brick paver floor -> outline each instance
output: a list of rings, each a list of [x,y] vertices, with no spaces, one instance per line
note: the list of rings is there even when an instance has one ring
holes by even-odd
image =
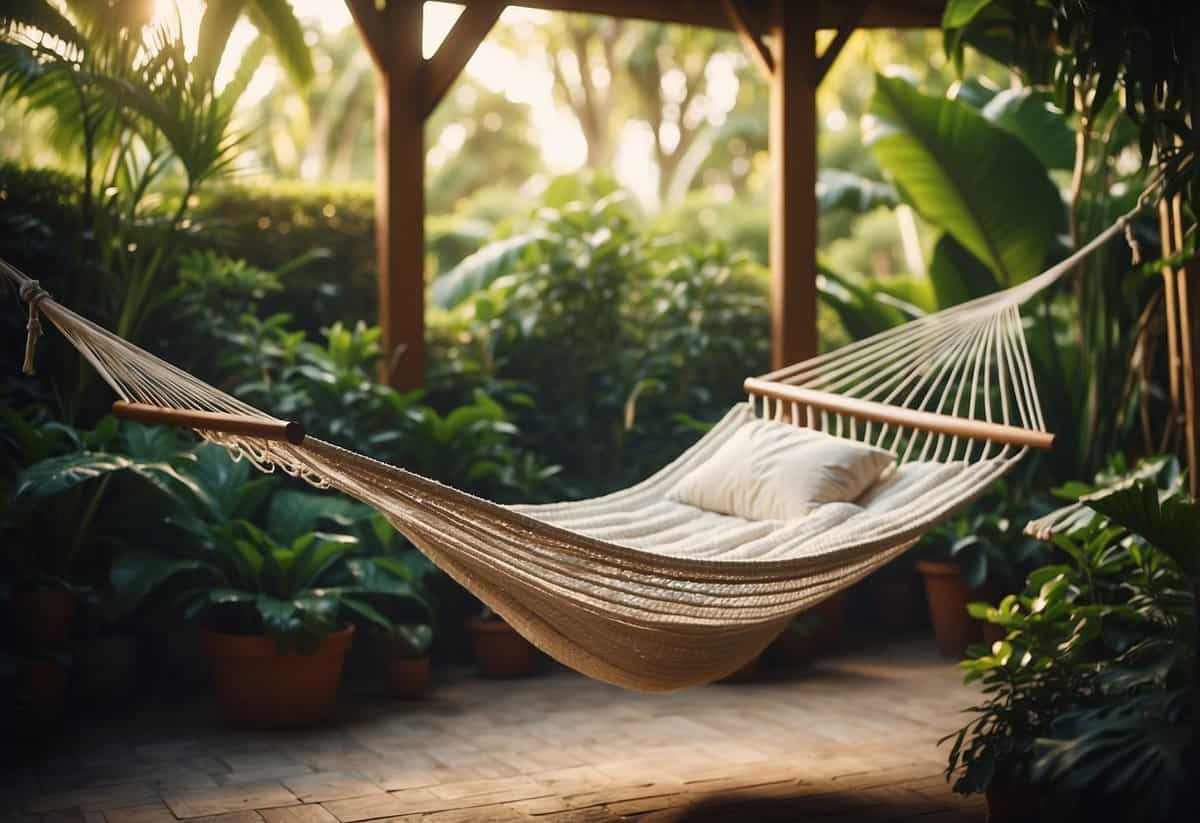
[[[921,638],[836,656],[798,673],[742,684],[719,684],[661,696],[625,692],[562,670],[521,681],[486,681],[464,671],[445,674],[429,698],[412,704],[369,697],[344,698],[338,721],[317,729],[282,732],[236,730],[223,725],[209,699],[195,697],[122,710],[62,742],[53,753],[5,770],[0,779],[0,818],[27,823],[349,823],[380,819],[442,823],[461,821],[760,821],[982,821],[982,801],[953,796],[942,777],[945,750],[934,743],[958,723],[974,696],[952,664],[935,657],[930,639]]]

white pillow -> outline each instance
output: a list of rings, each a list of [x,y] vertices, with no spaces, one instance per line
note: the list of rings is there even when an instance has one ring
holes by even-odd
[[[756,420],[744,424],[707,461],[684,477],[668,495],[669,499],[710,511],[752,520],[792,520],[805,516],[819,504],[853,501],[874,483],[894,458],[890,452],[854,441],[831,436],[815,430],[771,421]]]

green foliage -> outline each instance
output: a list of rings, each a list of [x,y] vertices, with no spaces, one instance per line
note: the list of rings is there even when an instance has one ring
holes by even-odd
[[[428,607],[410,584],[405,567],[389,558],[354,556],[354,537],[317,532],[304,534],[284,546],[252,523],[240,520],[213,528],[204,542],[177,553],[128,552],[119,557],[113,567],[110,583],[126,611],[135,608],[147,597],[176,583],[183,589],[174,600],[187,619],[200,619],[219,631],[247,634],[269,634],[281,648],[309,652],[315,649],[322,637],[353,620],[390,631],[393,623],[372,604],[372,597],[394,598]]]
[[[172,432],[133,424],[118,425],[114,418],[105,418],[93,430],[81,430],[32,414],[22,415],[4,406],[0,411],[0,427],[6,447],[5,463],[13,469],[0,489],[4,499],[0,514],[0,530],[8,547],[9,573],[22,585],[81,581],[86,576],[85,557],[88,550],[118,542],[130,518],[135,517],[139,503],[150,501],[165,503],[191,497],[203,498],[203,491],[184,470],[191,456],[181,448]]]
[[[290,68],[311,73],[305,45],[289,4],[275,0],[251,0],[245,3],[212,3],[207,7],[198,54],[190,55],[181,32],[172,27],[151,27],[147,4],[68,4],[65,10],[46,2],[23,2],[0,12],[0,99],[17,102],[30,112],[48,114],[54,127],[48,138],[64,157],[80,166],[77,231],[55,238],[69,264],[46,279],[57,297],[128,338],[139,338],[145,322],[172,294],[164,284],[171,273],[193,193],[207,182],[230,171],[240,140],[232,125],[233,108],[246,83],[238,81],[218,91],[213,80],[234,23],[244,10],[259,22],[259,30],[268,32]],[[59,363],[54,375],[64,417],[73,421],[85,408],[91,379],[80,360]],[[250,49],[243,60],[261,61],[262,50]],[[248,65],[239,75],[244,82],[253,70]],[[20,227],[36,231],[37,223]]]
[[[374,193],[372,187],[357,185],[306,185],[277,183],[270,186],[223,186],[210,188],[198,194],[187,241],[191,248],[238,260],[270,273],[288,270],[285,289],[268,295],[260,302],[263,313],[289,313],[295,327],[313,335],[334,320],[371,322],[376,314],[377,293],[374,236]],[[294,267],[295,261],[307,259],[307,265]]]
[[[1026,522],[1046,512],[1049,508],[1046,501],[1021,495],[1018,488],[999,482],[996,489],[969,509],[935,528],[921,541],[922,551],[932,557],[957,562],[968,587],[976,591],[986,583],[992,590],[1008,590],[1019,585],[1025,574],[1048,560],[1048,551],[1042,543],[1023,534],[1021,530]]]
[[[742,378],[767,369],[767,309],[763,273],[751,260],[718,247],[688,247],[636,230],[632,212],[618,193],[585,204],[576,199],[585,184],[565,177],[549,187],[546,204],[517,248],[506,238],[476,256],[488,263],[480,281],[492,283],[434,320],[433,393],[462,398],[474,387],[502,387],[527,447],[564,465],[564,477],[573,494],[590,494],[617,487],[652,471],[696,436],[692,418],[714,419],[739,397]]]
[[[984,117],[1017,137],[1033,152],[1047,170],[1068,170],[1073,168],[1075,157],[1075,137],[1064,112],[1056,105],[1049,93],[1025,87],[1016,87],[998,91],[979,111]]]
[[[1087,505],[1102,515],[1054,540],[1064,559],[1031,572],[1022,592],[1005,597],[996,608],[973,603],[970,613],[1005,629],[1006,639],[989,649],[973,647],[963,665],[968,681],[982,680],[988,700],[972,710],[979,716],[955,735],[947,777],[957,774],[956,791],[980,791],[996,780],[1027,780],[1041,786],[1046,796],[1075,803],[1084,815],[1100,815],[1106,819],[1175,820],[1195,793],[1187,776],[1196,745],[1188,723],[1197,710],[1195,566],[1198,550],[1196,525],[1200,507],[1181,496],[1168,473],[1164,489],[1133,474],[1118,489],[1083,498]]]
[[[958,61],[967,45],[1005,60],[1036,82],[1053,82],[1058,105],[1068,112],[1078,109],[1087,116],[1118,103],[1137,127],[1143,162],[1155,165],[1164,176],[1166,193],[1186,192],[1194,213],[1200,198],[1200,164],[1196,160],[1200,137],[1196,123],[1200,84],[1200,51],[1192,34],[1200,22],[1200,13],[1192,2],[1171,2],[1090,4],[1058,0],[1048,3],[1031,0],[959,0],[948,5],[943,22],[947,52]]]
[[[962,102],[922,94],[902,79],[878,76],[866,136],[873,153],[919,213],[954,236],[957,241],[988,266],[1002,284],[1011,286],[1042,271],[1051,243],[1063,223],[1062,200],[1036,155],[1023,143]]]
[[[864,213],[880,206],[894,207],[900,203],[899,196],[894,186],[847,171],[836,169],[825,169],[820,172],[816,189],[818,210],[823,213],[845,208],[858,213]]]
[[[310,433],[348,444],[370,455],[493,499],[521,501],[544,499],[550,492],[549,481],[558,470],[519,445],[519,434],[505,409],[481,390],[459,400],[445,414],[424,403],[422,391],[402,393],[376,381],[380,356],[380,329],[359,323],[353,329],[338,323],[324,330],[324,346],[310,341],[302,331],[293,331],[286,315],[275,315],[262,320],[248,312],[224,327],[218,327],[208,355],[235,394],[284,418],[300,420]]]
[[[246,461],[235,461],[224,449],[205,442],[192,451],[194,459],[182,468],[190,493],[160,503],[156,524],[140,530],[142,542],[129,544],[112,565],[109,581],[118,612],[128,614],[151,603],[168,603],[183,616],[226,632],[273,635],[282,647],[311,651],[323,635],[352,620],[386,631],[394,629],[388,611],[414,612],[428,622],[433,608],[407,562],[387,544],[376,541],[362,544],[355,533],[367,515],[363,506],[340,497],[284,488],[276,477],[258,475]]]

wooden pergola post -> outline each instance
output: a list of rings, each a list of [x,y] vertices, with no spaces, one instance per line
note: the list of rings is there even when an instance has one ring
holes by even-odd
[[[736,30],[770,83],[771,227],[772,366],[780,367],[817,354],[816,285],[817,210],[816,205],[816,88],[855,27],[921,27],[938,25],[945,0],[850,0],[841,4],[788,0],[674,0],[668,3],[649,3],[642,0],[520,0],[519,5],[549,10],[602,14]],[[424,318],[424,123],[505,7],[503,0],[458,0],[465,8],[436,54],[428,60],[422,59],[422,0],[346,0],[378,70],[377,123],[377,239],[379,294],[384,357],[381,379],[400,388],[415,388],[423,384],[425,365]],[[823,56],[815,55],[817,28],[836,28],[839,32]]]
[[[504,3],[478,3],[464,11],[436,54],[427,61],[422,55],[423,0],[392,0],[379,9],[372,0],[346,0],[377,68],[376,126],[376,235],[379,308],[378,321],[382,331],[381,380],[402,390],[423,386],[425,373],[424,202],[424,124],[502,11]]]
[[[816,250],[817,246],[817,211],[816,200],[817,164],[816,91],[818,83],[816,45],[816,4],[774,0],[769,27],[772,52],[769,104],[770,202],[770,269],[772,368],[776,369],[813,357],[817,352]]]

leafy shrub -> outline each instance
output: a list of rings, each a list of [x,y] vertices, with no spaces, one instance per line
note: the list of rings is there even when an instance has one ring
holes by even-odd
[[[740,397],[743,378],[767,369],[769,345],[765,275],[752,260],[717,247],[686,247],[639,229],[621,194],[613,193],[588,205],[576,201],[538,211],[531,229],[515,238],[504,238],[479,253],[472,269],[455,270],[456,287],[441,290],[448,304],[458,299],[457,280],[483,286],[431,323],[431,390],[437,397],[462,397],[480,387],[496,387],[507,397],[528,447],[565,467],[564,476],[573,494],[594,494],[646,476],[696,438],[695,416],[714,419]]]
[[[86,584],[108,563],[108,553],[125,539],[146,507],[166,504],[191,495],[195,485],[182,470],[192,456],[181,446],[173,431],[128,423],[121,425],[115,418],[106,417],[92,430],[79,430],[34,412],[23,415],[0,405],[0,431],[4,444],[6,471],[0,491],[0,532],[7,550],[5,572],[17,585],[38,587]]]
[[[225,386],[242,398],[285,418],[300,420],[310,433],[344,443],[380,459],[497,500],[541,500],[553,495],[548,482],[557,470],[519,446],[518,433],[504,408],[481,390],[444,413],[422,402],[424,391],[402,393],[375,381],[380,353],[380,329],[360,323],[352,329],[337,323],[323,331],[324,345],[311,342],[303,331],[291,330],[286,314],[261,319],[244,313],[233,327],[224,329],[214,343],[217,363]]]
[[[1197,800],[1188,775],[1198,751],[1191,721],[1197,711],[1196,637],[1196,582],[1200,564],[1195,535],[1200,534],[1200,507],[1179,492],[1178,471],[1157,471],[1161,486],[1135,476],[1083,498],[1094,515],[1054,541],[1065,557],[1030,574],[1022,592],[1004,598],[997,607],[973,603],[971,613],[1004,629],[1007,638],[989,648],[973,647],[963,665],[968,681],[981,680],[988,698],[972,711],[979,716],[956,734],[947,776],[957,776],[956,791],[981,791],[994,783],[1031,782],[1042,787],[1050,802],[1077,803],[1084,815],[1114,819],[1180,819],[1185,804]]]
[[[406,565],[394,554],[364,552],[347,527],[353,518],[363,516],[363,507],[341,497],[284,488],[275,477],[255,475],[245,461],[235,461],[220,447],[206,443],[194,448],[192,463],[183,470],[192,494],[168,502],[159,518],[170,538],[154,546],[134,545],[119,554],[111,570],[111,585],[119,612],[130,613],[152,598],[167,602],[187,619],[197,619],[222,632],[272,635],[281,647],[311,651],[323,636],[352,620],[391,631],[392,621],[375,607],[380,598],[415,606],[426,617],[430,608]]]
[[[245,262],[258,269],[286,275],[286,289],[270,296],[262,304],[267,313],[288,313],[297,329],[314,335],[331,322],[375,322],[378,302],[373,187],[369,185],[300,183],[275,181],[267,185],[213,187],[197,195],[189,241],[193,249]],[[484,244],[493,231],[494,219],[474,215],[469,202],[461,212],[426,216],[427,267],[433,277],[447,270]],[[512,193],[506,191],[503,202],[511,209]]]
[[[337,320],[371,322],[376,314],[377,295],[374,232],[374,194],[371,186],[322,186],[303,184],[275,183],[270,186],[222,186],[198,195],[189,243],[194,249],[210,251],[228,258],[242,260],[259,269],[277,272],[320,249],[321,257],[289,278],[287,290],[276,294],[264,304],[265,311],[291,313],[298,328],[314,335],[321,327]]]

